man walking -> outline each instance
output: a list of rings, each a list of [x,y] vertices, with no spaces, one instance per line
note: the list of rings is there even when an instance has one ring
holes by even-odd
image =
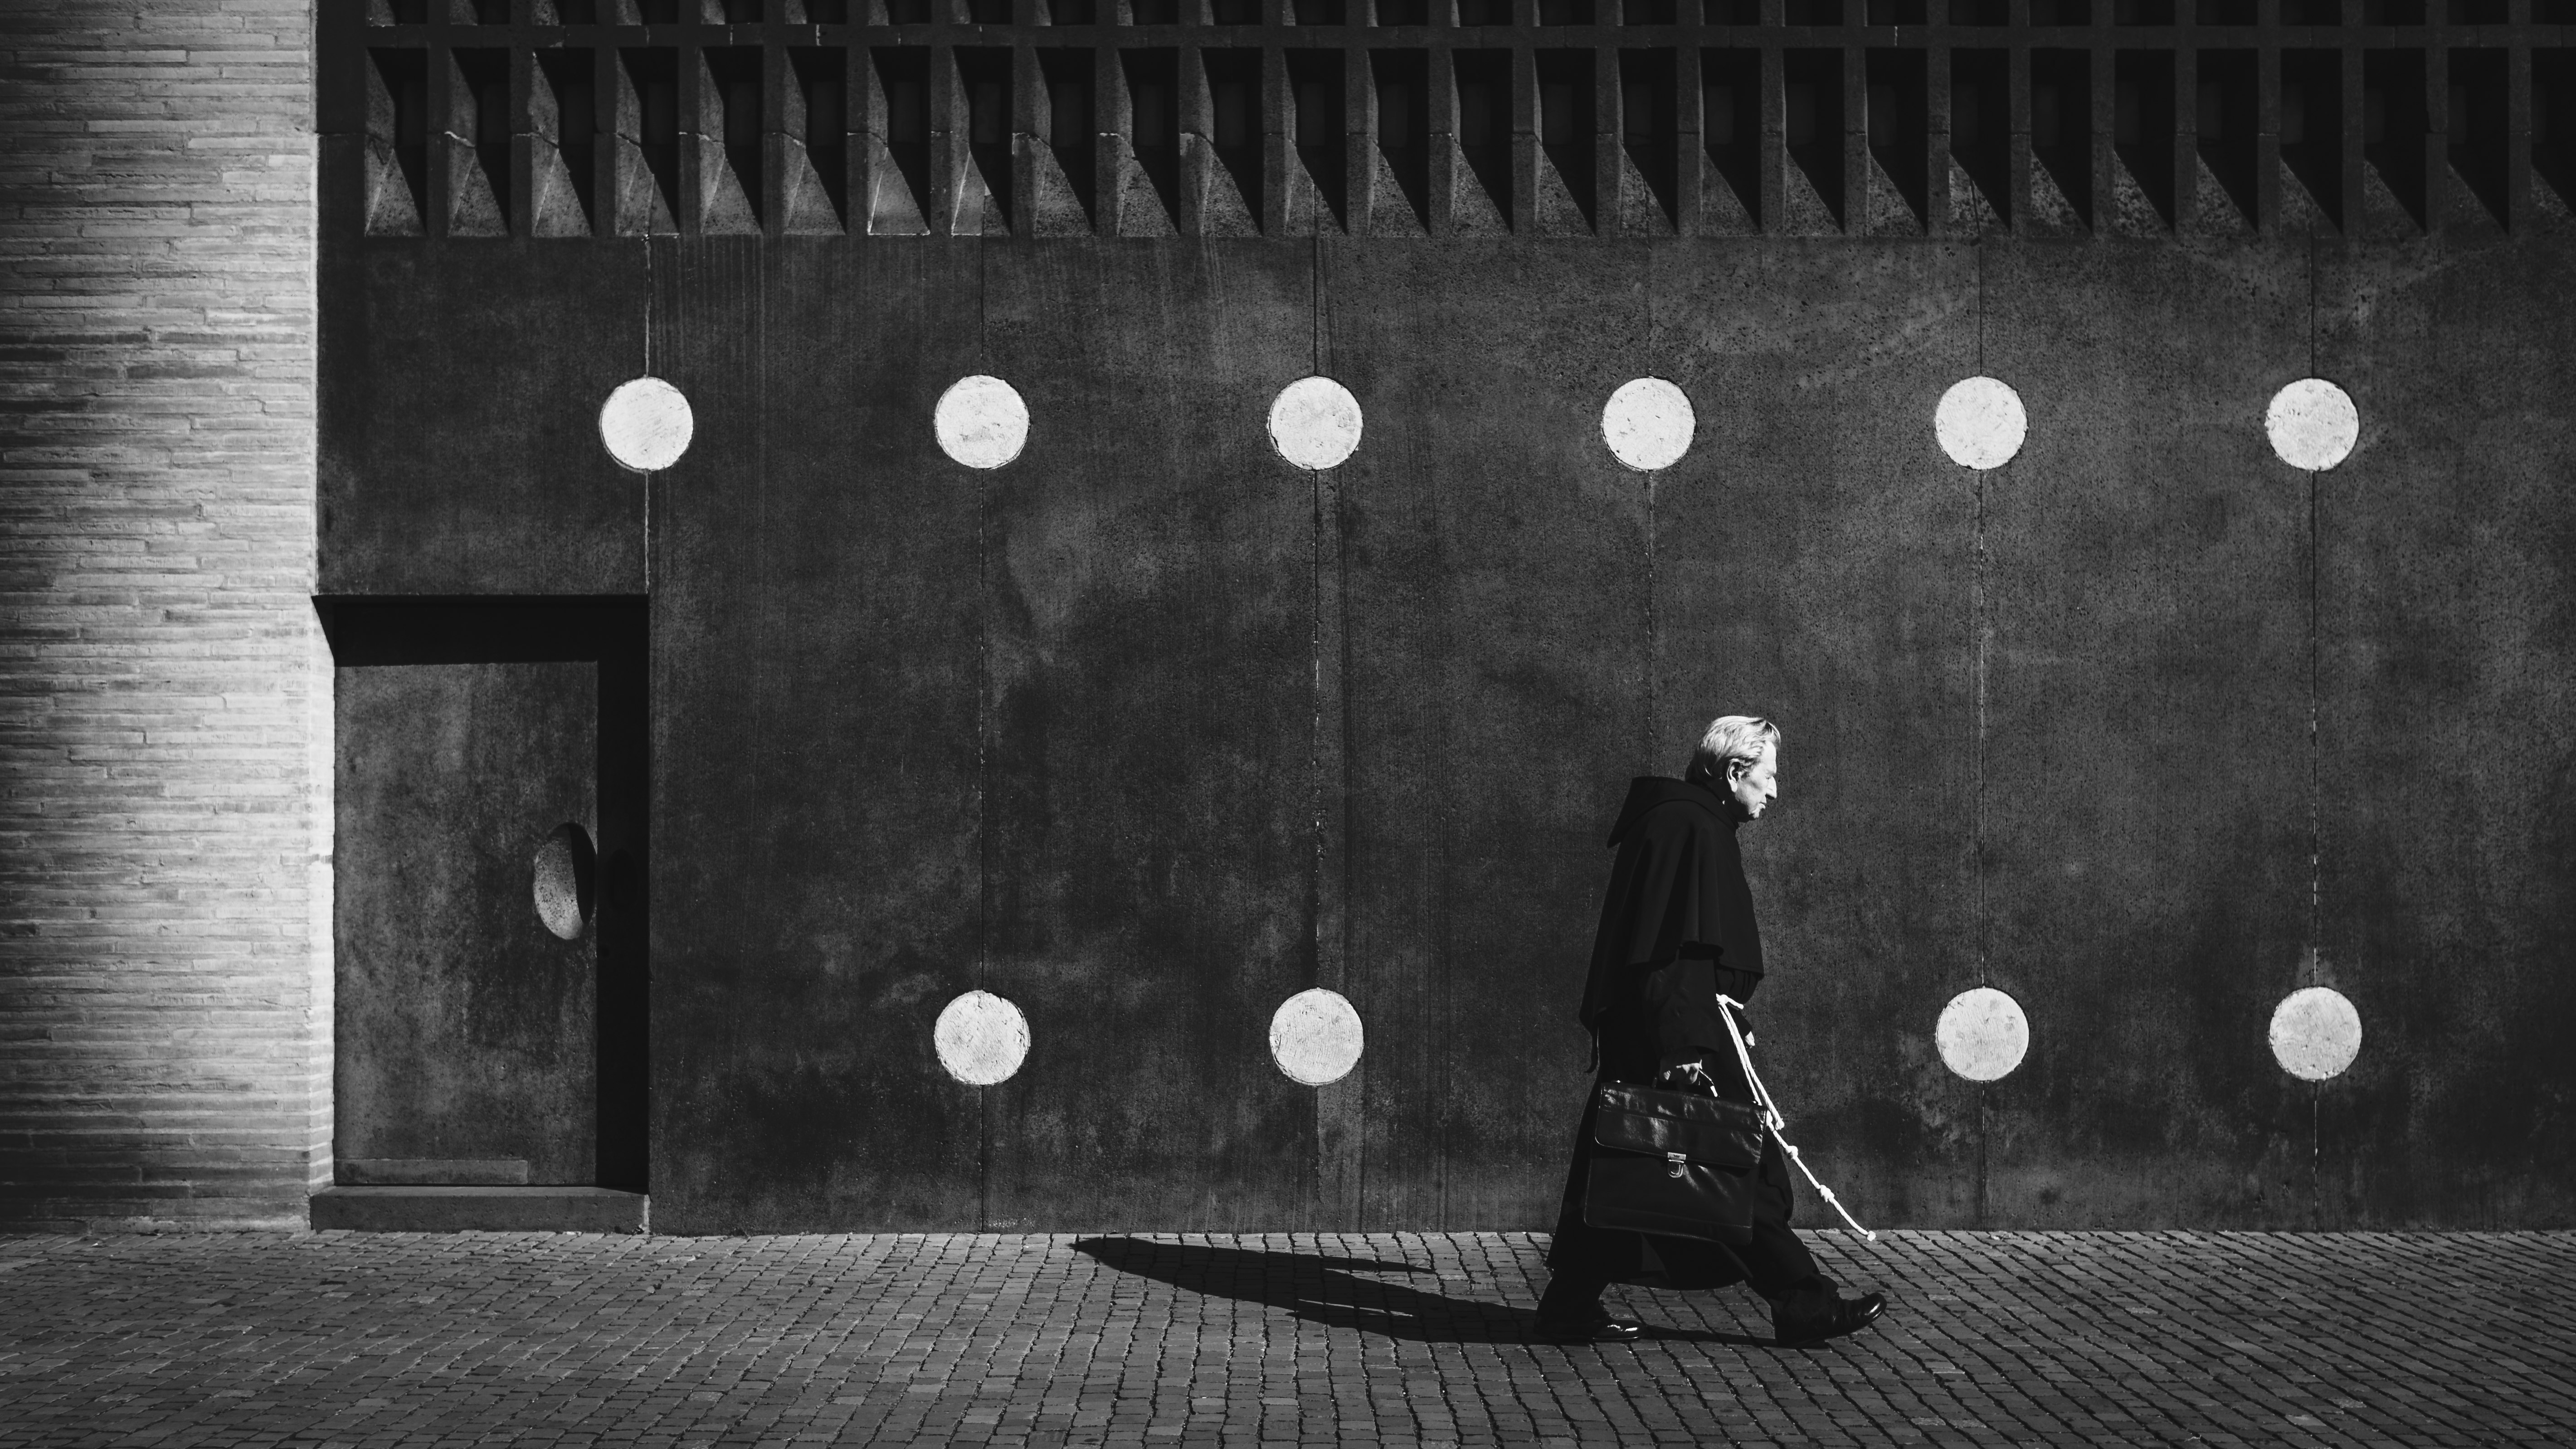
[[[1731,715],[1713,721],[1682,778],[1635,779],[1608,842],[1618,850],[1580,1013],[1596,1042],[1599,1081],[1636,1084],[1706,1083],[1730,1099],[1754,1101],[1717,997],[1747,1002],[1764,975],[1759,938],[1736,837],[1738,826],[1760,818],[1775,797],[1779,730],[1765,718]],[[1725,1243],[1597,1228],[1585,1221],[1584,1201],[1598,1093],[1583,1117],[1549,1260],[1552,1278],[1538,1310],[1542,1332],[1561,1341],[1617,1342],[1638,1337],[1640,1327],[1611,1318],[1598,1299],[1610,1282],[1683,1289],[1713,1288],[1743,1281],[1771,1303],[1776,1334],[1784,1345],[1812,1343],[1856,1331],[1881,1315],[1883,1296],[1842,1299],[1789,1225],[1794,1199],[1778,1135],[1768,1133],[1755,1177],[1750,1242]]]

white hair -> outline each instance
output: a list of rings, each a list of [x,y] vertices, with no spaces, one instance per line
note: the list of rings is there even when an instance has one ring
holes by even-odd
[[[1765,750],[1776,746],[1781,736],[1777,725],[1763,717],[1728,714],[1713,721],[1695,749],[1684,776],[1689,782],[1706,785],[1723,779],[1730,761],[1742,761],[1749,765],[1759,761]]]

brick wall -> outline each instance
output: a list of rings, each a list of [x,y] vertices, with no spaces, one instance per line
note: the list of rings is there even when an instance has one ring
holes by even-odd
[[[0,1220],[119,1225],[301,1223],[308,1185],[329,1172],[329,665],[313,621],[314,164],[308,0],[58,0],[0,8],[0,553]]]

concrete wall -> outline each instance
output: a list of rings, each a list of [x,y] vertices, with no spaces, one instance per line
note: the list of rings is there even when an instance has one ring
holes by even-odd
[[[51,1223],[294,1222],[330,1159],[329,674],[306,595],[651,595],[651,1185],[661,1228],[1545,1226],[1583,1077],[1570,1009],[1624,777],[1672,767],[1708,713],[1760,708],[1787,726],[1786,804],[1746,838],[1773,959],[1760,1032],[1802,1141],[1867,1219],[1913,1225],[2564,1225],[2572,1219],[2569,761],[2569,235],[2547,224],[2413,241],[1656,240],[364,239],[340,225],[317,262],[303,6],[81,4],[7,18],[5,551],[6,807],[0,826],[0,1216]],[[1328,476],[1290,470],[1259,433],[1276,389],[1317,370],[1347,382],[1368,412],[1364,447]],[[926,419],[948,381],[981,370],[1017,384],[1037,420],[1021,460],[977,475],[937,452]],[[691,396],[697,444],[648,483],[605,459],[591,423],[609,387],[651,370]],[[1312,1090],[1270,1066],[1263,1031],[1278,1001],[1311,984],[1348,994],[1370,1033],[1356,1073]],[[1600,401],[1644,373],[1684,385],[1701,418],[1690,457],[1649,483],[1601,449]],[[2351,389],[2364,423],[2352,460],[2313,478],[2271,457],[2259,421],[2273,389],[2313,373]],[[1973,475],[1935,447],[1929,416],[1945,386],[1982,371],[2020,389],[2031,441],[2008,468]],[[2321,1086],[2286,1076],[2263,1044],[2272,1004],[2312,983],[2349,995],[2366,1031],[2353,1069]],[[2028,1060],[1986,1087],[1951,1075],[1931,1044],[1941,1004],[1975,984],[2009,990],[2033,1023]],[[931,1021],[973,986],[1019,1003],[1035,1044],[1016,1077],[978,1090],[942,1073]]]
[[[334,592],[651,590],[654,722],[652,1190],[660,1229],[1544,1227],[1585,1076],[1570,1011],[1607,861],[1600,841],[1629,774],[1673,769],[1710,713],[1756,708],[1788,729],[1781,812],[1745,837],[1773,962],[1760,1031],[1801,1141],[1867,1220],[1910,1225],[2537,1225],[2576,1217],[2576,1167],[2548,1106],[2570,1090],[2565,804],[2569,507],[2564,232],[2403,244],[1948,241],[958,241],[350,242],[331,259],[322,573]],[[648,484],[603,457],[590,418],[647,353],[695,407],[695,445]],[[1312,1090],[1270,1065],[1263,1032],[1281,999],[1318,983],[1349,995],[1369,1032],[1357,1072]],[[1309,371],[1348,383],[1368,416],[1360,452],[1325,476],[1290,469],[1261,435],[1270,397]],[[1651,373],[1682,384],[1701,420],[1691,454],[1649,483],[1602,448],[1598,410],[1619,382]],[[989,475],[949,462],[928,427],[939,392],[974,371],[1010,379],[1034,415],[1026,454]],[[2272,456],[2261,415],[2276,388],[2315,373],[2351,389],[2364,423],[2352,460],[2313,478]],[[951,1081],[931,1050],[937,1012],[978,986],[1028,1013],[1031,1056],[999,1087]],[[1931,1032],[1945,1001],[1977,984],[2009,991],[2033,1024],[2029,1058],[1991,1086],[1945,1069]],[[2320,1086],[2287,1075],[2265,1045],[2273,1005],[2320,983],[2357,1003],[2366,1037],[2353,1069]],[[1943,389],[1977,372],[2005,378],[2030,409],[2025,451],[1985,475],[1950,462],[1930,424]],[[425,407],[472,376],[494,401]]]
[[[306,0],[64,1],[0,14],[0,175],[0,784],[0,1222],[301,1224],[308,1187],[329,1174],[329,666],[313,616],[314,155]]]

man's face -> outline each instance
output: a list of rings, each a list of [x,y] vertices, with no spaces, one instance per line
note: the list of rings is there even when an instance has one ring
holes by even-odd
[[[1741,761],[1730,762],[1727,775],[1729,794],[1738,819],[1748,821],[1760,818],[1769,804],[1777,795],[1776,773],[1777,745],[1766,744],[1759,759],[1749,764]]]

